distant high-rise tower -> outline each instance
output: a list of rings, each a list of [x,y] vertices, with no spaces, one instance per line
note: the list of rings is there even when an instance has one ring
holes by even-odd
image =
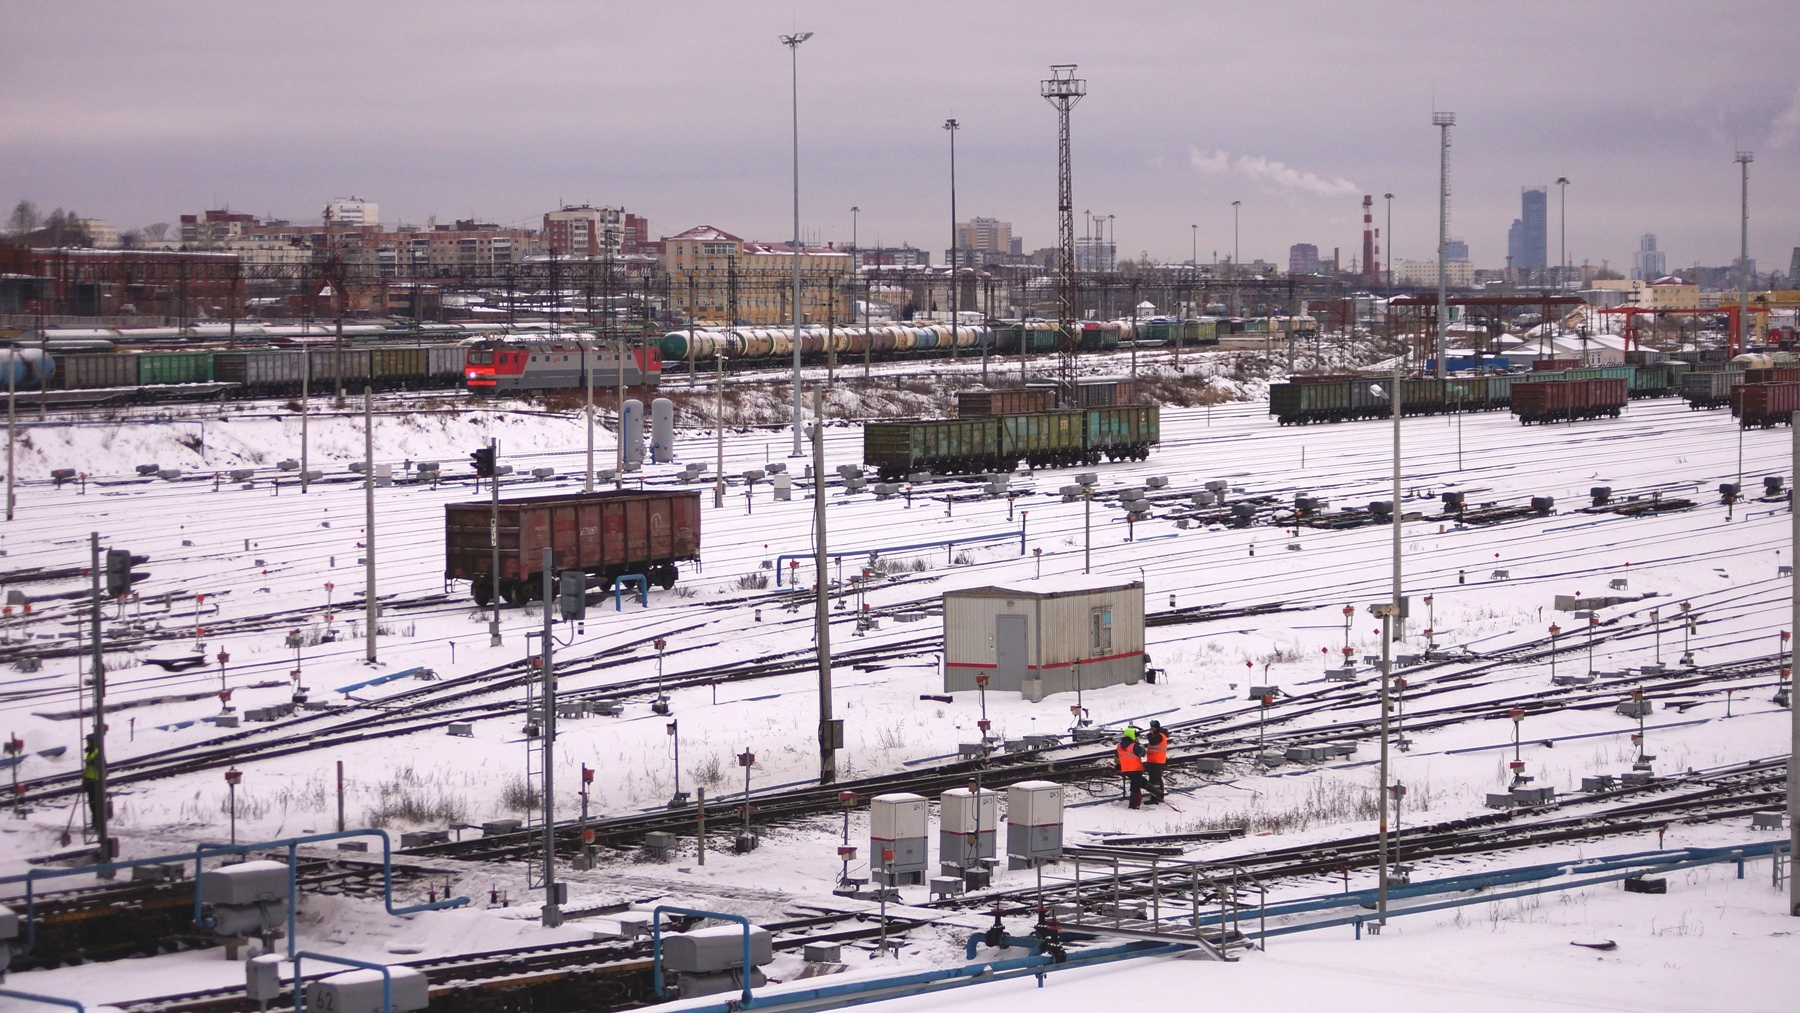
[[[1657,237],[1653,234],[1641,235],[1639,249],[1634,255],[1632,278],[1636,280],[1653,281],[1666,275],[1666,253],[1657,249]]]
[[[1520,246],[1514,261],[1514,268],[1541,270],[1547,268],[1547,187],[1527,187],[1522,190],[1520,226]]]
[[[1317,275],[1321,273],[1322,266],[1318,248],[1315,244],[1298,243],[1290,246],[1288,271],[1292,275]]]
[[[1376,233],[1372,224],[1372,195],[1365,195],[1363,201],[1363,219],[1364,225],[1362,263],[1362,277],[1365,282],[1376,286],[1381,280],[1381,272],[1379,262],[1379,250],[1376,243]]]

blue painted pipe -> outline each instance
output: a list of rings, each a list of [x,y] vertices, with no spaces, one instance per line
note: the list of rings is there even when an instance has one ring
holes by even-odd
[[[751,960],[751,925],[746,917],[734,914],[722,913],[665,905],[659,905],[653,909],[653,976],[655,993],[660,1000],[666,995],[662,965],[662,938],[660,929],[661,917],[664,912],[736,922],[743,926],[742,969],[742,1002],[740,1008],[749,1006],[752,1001],[752,985],[754,970]]]
[[[61,1006],[73,1009],[80,1013],[86,1013],[85,1008],[82,1003],[74,1000],[31,993],[5,988],[0,988],[0,996],[30,1001]]]
[[[766,995],[751,1004],[736,1002],[691,1008],[684,1013],[738,1013],[749,1006],[765,1009],[813,1005],[832,1009],[1028,975],[1042,976],[1048,972],[1092,966],[1119,960],[1162,955],[1192,950],[1192,945],[1136,941],[1070,953],[1066,961],[1059,964],[1052,957],[1038,955],[870,980]]]

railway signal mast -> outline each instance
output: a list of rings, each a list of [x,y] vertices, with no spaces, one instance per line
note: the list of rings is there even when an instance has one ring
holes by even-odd
[[[1059,363],[1058,382],[1064,394],[1073,404],[1075,375],[1075,360],[1078,343],[1073,327],[1076,311],[1075,243],[1073,219],[1070,112],[1086,93],[1085,80],[1074,77],[1077,65],[1052,65],[1051,78],[1041,81],[1041,95],[1058,110],[1059,125],[1058,214],[1059,230],[1058,341]]]

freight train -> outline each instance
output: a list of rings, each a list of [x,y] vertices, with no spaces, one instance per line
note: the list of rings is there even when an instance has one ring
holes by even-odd
[[[284,347],[224,348],[161,347],[162,339],[179,346],[183,337],[194,338],[194,329],[157,328],[165,337],[154,341],[143,332],[100,328],[48,330],[44,346],[0,352],[0,370],[10,368],[15,390],[120,391],[145,396],[192,395],[288,395],[344,387],[352,390],[441,389],[464,387],[477,394],[514,393],[584,386],[582,335],[528,329],[493,335],[471,327],[473,335],[454,341],[428,341],[430,333],[463,334],[452,325],[429,325],[416,331],[347,326],[343,345],[314,328],[241,328],[240,339],[286,342]],[[653,347],[636,350],[626,358],[624,382],[629,386],[655,386],[660,380],[660,355]],[[614,386],[619,379],[618,351],[596,349],[585,352],[597,386]]]
[[[875,469],[883,481],[893,481],[913,472],[964,473],[1013,470],[1023,461],[1035,468],[1097,463],[1102,459],[1145,459],[1153,446],[1160,442],[1160,415],[1158,405],[1127,405],[926,420],[870,421],[864,425],[864,464]]]
[[[1621,380],[1625,398],[1665,397],[1682,390],[1690,364],[1672,361],[1638,365],[1614,365],[1469,376],[1402,378],[1401,409],[1407,415],[1507,409],[1515,405],[1521,386],[1602,380]],[[1291,382],[1270,387],[1270,412],[1283,425],[1384,417],[1392,414],[1389,389],[1394,381],[1389,374],[1296,376]],[[1540,403],[1538,395],[1528,395],[1534,407]]]
[[[379,389],[421,389],[454,387],[461,381],[464,365],[463,347],[453,344],[382,345],[370,347],[268,348],[242,350],[126,350],[58,354],[47,388],[66,390],[150,389],[182,385],[215,385],[218,391],[270,395],[300,393],[304,380],[316,391],[340,385],[357,390],[367,385]]]

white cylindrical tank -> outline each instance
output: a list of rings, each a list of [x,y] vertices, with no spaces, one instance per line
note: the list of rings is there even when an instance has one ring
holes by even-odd
[[[669,398],[659,397],[651,402],[651,458],[654,463],[669,463],[673,461],[674,439],[674,404]]]
[[[621,437],[623,441],[623,458],[626,463],[641,463],[644,455],[643,443],[644,437],[644,409],[641,401],[634,398],[625,401],[622,412],[621,429]]]

